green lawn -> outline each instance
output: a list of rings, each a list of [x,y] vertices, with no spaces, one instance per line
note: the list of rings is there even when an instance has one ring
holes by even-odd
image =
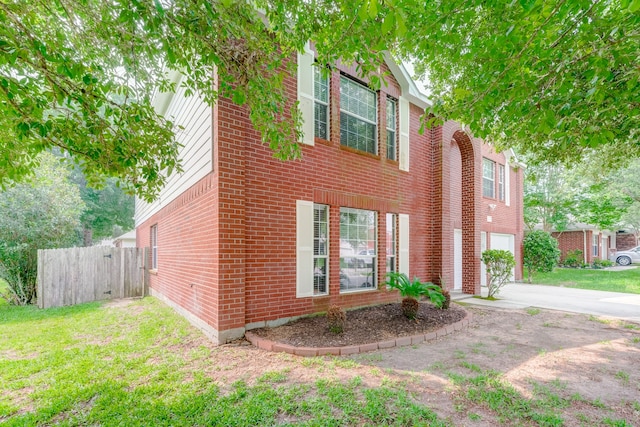
[[[536,273],[533,279],[533,283],[547,285],[568,287],[584,289],[618,292],[635,293],[640,294],[640,268],[618,271],[603,269],[583,269],[557,268],[551,273]]]
[[[241,426],[301,424],[311,426],[346,425],[446,425],[430,409],[417,403],[404,388],[392,386],[366,387],[357,376],[347,380],[323,379],[307,382],[290,382],[285,371],[266,371],[227,382],[223,379],[225,371],[232,369],[251,372],[249,358],[261,352],[240,347],[244,356],[236,354],[233,347],[214,347],[199,332],[171,310],[153,298],[145,298],[125,307],[106,308],[97,302],[73,307],[43,310],[32,307],[13,307],[0,304],[0,426],[58,425],[63,426],[91,425],[116,426],[187,426],[200,425]],[[338,358],[327,358],[322,364],[353,364]],[[319,363],[312,358],[308,363]]]

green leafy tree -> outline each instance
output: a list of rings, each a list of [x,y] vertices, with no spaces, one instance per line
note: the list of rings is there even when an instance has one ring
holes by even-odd
[[[523,245],[524,257],[523,262],[524,266],[527,270],[528,276],[528,282],[532,284],[532,277],[535,272],[550,272],[558,264],[560,257],[560,251],[558,247],[558,242],[549,233],[538,230],[528,233],[523,240]]]
[[[294,71],[293,55],[308,40],[314,40],[319,64],[355,63],[360,74],[367,75],[373,87],[381,85],[380,65],[386,54],[413,61],[419,74],[427,77],[433,104],[425,116],[427,126],[452,118],[469,125],[474,133],[495,143],[499,151],[510,146],[543,158],[573,161],[596,149],[609,148],[608,162],[638,156],[637,131],[640,127],[640,69],[636,66],[640,40],[640,3],[636,0],[614,2],[583,0],[568,1],[530,0],[515,2],[379,0],[286,1],[282,0],[235,1],[181,0],[168,1],[58,0],[46,3],[34,0],[11,0],[0,3],[0,151],[9,154],[0,160],[0,179],[3,184],[23,178],[33,170],[37,153],[59,146],[82,167],[91,183],[109,177],[119,177],[127,189],[150,201],[172,171],[180,169],[174,125],[157,114],[151,103],[155,87],[165,92],[174,88],[165,70],[183,70],[183,84],[190,93],[198,91],[210,105],[221,95],[247,107],[249,118],[279,159],[299,157],[300,116],[294,99],[288,99],[283,76]]]
[[[104,185],[97,189],[88,186],[82,173],[76,173],[72,180],[78,185],[81,197],[86,207],[81,216],[82,226],[86,236],[90,235],[94,240],[103,238],[116,237],[126,231],[133,229],[134,223],[135,204],[133,196],[127,194],[118,185],[116,179],[112,178],[107,179]]]
[[[84,207],[77,187],[69,182],[67,168],[52,154],[43,153],[38,160],[39,165],[34,172],[33,177],[26,182],[18,184],[0,193],[0,278],[9,283],[8,293],[3,296],[13,304],[30,304],[36,299],[37,249],[44,249],[71,246],[79,242],[80,217]]]
[[[500,290],[509,280],[512,274],[512,270],[515,266],[515,260],[513,254],[507,250],[501,250],[491,249],[483,251],[481,258],[482,262],[485,264],[488,277],[488,298],[494,298],[498,294]]]

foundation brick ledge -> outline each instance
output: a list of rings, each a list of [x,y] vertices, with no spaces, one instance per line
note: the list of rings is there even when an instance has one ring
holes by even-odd
[[[297,347],[281,343],[275,342],[259,336],[249,330],[245,334],[245,338],[253,345],[258,348],[269,351],[278,352],[284,352],[304,357],[311,357],[327,355],[345,355],[356,354],[388,348],[404,346],[428,341],[445,336],[469,327],[472,320],[472,314],[467,312],[465,318],[453,324],[444,326],[437,330],[411,336],[399,337],[394,340],[387,340],[373,343],[338,347]]]

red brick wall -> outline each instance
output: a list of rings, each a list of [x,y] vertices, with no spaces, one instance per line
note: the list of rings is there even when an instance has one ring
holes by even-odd
[[[616,233],[616,248],[618,251],[622,251],[634,248],[634,247],[638,246],[637,240],[634,234],[626,234]]]
[[[555,232],[551,235],[558,240],[558,245],[561,252],[561,261],[564,260],[569,251],[580,250],[583,254],[581,259],[589,264],[593,262],[593,242],[592,238],[593,234],[592,230],[579,230],[575,231],[571,231]],[[600,255],[598,258],[602,258]]]

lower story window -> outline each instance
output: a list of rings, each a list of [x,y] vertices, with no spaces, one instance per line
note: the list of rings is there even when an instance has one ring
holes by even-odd
[[[396,255],[397,237],[397,214],[388,213],[386,216],[386,272],[396,272],[397,270]]]
[[[158,259],[157,252],[158,248],[157,241],[157,224],[150,227],[150,236],[151,258],[151,269],[156,270],[158,266]]]
[[[377,216],[375,211],[371,211],[349,208],[340,208],[340,286],[341,292],[355,291],[366,289],[375,289],[377,285],[376,277],[377,259],[377,232],[376,228],[377,222]]]
[[[327,275],[328,271],[328,206],[324,205],[316,204],[314,206],[314,269],[314,295],[327,295],[328,285]]]

